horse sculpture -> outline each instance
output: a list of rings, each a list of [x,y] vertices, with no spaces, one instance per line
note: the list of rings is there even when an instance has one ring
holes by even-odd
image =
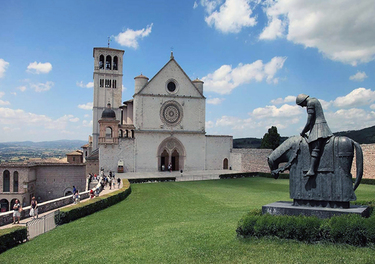
[[[336,136],[330,137],[326,143],[318,166],[316,175],[311,177],[304,177],[310,165],[310,158],[309,147],[305,137],[299,136],[294,136],[289,138],[273,151],[268,158],[268,162],[272,175],[277,179],[282,171],[289,170],[290,188],[290,198],[293,199],[293,205],[350,208],[350,201],[357,200],[354,192],[360,183],[363,173],[363,155],[361,147],[358,143],[346,137]],[[356,155],[356,179],[354,185],[352,179],[351,170],[354,154],[354,147]],[[287,163],[280,167],[278,165],[282,163]]]

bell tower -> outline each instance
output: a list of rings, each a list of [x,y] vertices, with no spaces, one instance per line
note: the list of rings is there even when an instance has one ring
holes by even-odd
[[[123,66],[123,58],[124,50],[120,50],[109,48],[93,48],[94,66],[94,71],[93,75],[94,83],[93,112],[93,150],[98,149],[98,144],[100,129],[98,121],[100,120],[102,113],[106,108],[107,104],[110,103],[114,112],[116,113],[116,119],[120,121],[121,114],[120,107],[122,104],[122,88]]]

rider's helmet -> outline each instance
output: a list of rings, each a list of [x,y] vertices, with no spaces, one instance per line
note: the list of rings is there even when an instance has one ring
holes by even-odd
[[[305,94],[299,94],[296,99],[296,103],[297,105],[301,105],[309,96]]]

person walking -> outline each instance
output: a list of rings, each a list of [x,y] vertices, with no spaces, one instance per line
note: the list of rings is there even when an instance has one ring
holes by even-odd
[[[21,211],[22,211],[22,208],[20,204],[18,199],[16,199],[14,204],[13,207],[14,212],[13,213],[13,224],[16,224],[16,221],[15,220],[17,216],[17,224],[19,224]]]
[[[32,197],[31,203],[30,216],[33,217],[34,220],[36,216],[37,219],[38,217],[38,206],[37,201],[35,197]]]

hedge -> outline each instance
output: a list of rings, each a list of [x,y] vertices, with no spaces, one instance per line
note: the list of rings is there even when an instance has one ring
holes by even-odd
[[[224,174],[219,175],[220,179],[243,178],[252,177],[257,177],[274,178],[271,173],[257,172],[241,172],[243,173]],[[362,178],[361,180],[361,184],[375,185],[375,179]],[[289,179],[289,174],[287,173],[280,173],[278,179]],[[353,182],[354,183],[356,179],[354,177],[353,180],[352,178]]]
[[[131,184],[136,183],[141,183],[158,182],[164,182],[175,181],[176,179],[176,177],[164,177],[162,178],[143,178],[133,179],[129,179],[129,181]]]
[[[131,189],[130,184],[128,180],[124,179],[123,182],[123,187],[117,191],[101,196],[92,199],[84,203],[77,204],[73,206],[64,208],[59,211],[55,216],[55,221],[57,225],[61,225],[91,214],[106,208],[119,202],[125,199],[131,193]]]
[[[219,178],[222,179],[231,179],[240,178],[257,177],[274,178],[270,173],[256,172],[242,172],[242,173],[224,174],[219,175]],[[279,174],[279,179],[289,179],[289,174],[283,173],[281,174]]]
[[[299,241],[312,242],[320,241],[325,242],[348,244],[356,246],[366,246],[375,244],[375,215],[373,214],[368,218],[364,218],[359,215],[351,214],[336,216],[329,219],[320,219],[314,216],[285,216],[287,215],[278,216],[267,214],[262,215],[260,210],[256,210],[248,213],[240,220],[236,231],[238,237],[249,238],[251,237],[258,238],[266,236],[272,236],[284,239],[294,239]]]
[[[0,229],[0,254],[5,251],[14,247],[26,241],[27,237],[27,228],[25,227],[14,227],[10,228]]]

